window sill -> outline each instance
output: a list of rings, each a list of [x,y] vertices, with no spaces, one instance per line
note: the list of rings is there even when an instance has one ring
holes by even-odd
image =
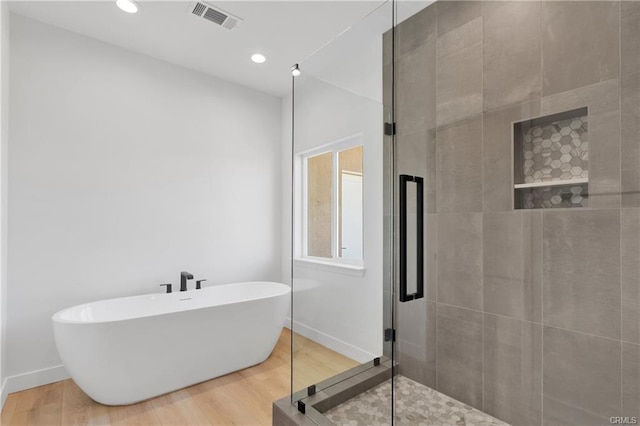
[[[301,258],[296,258],[294,261],[294,266],[308,269],[328,271],[346,275],[362,277],[364,276],[366,270],[364,266],[320,260],[321,259]]]

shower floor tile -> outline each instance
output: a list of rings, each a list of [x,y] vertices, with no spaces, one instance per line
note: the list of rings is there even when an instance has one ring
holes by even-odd
[[[395,392],[396,402],[396,424],[405,425],[438,426],[443,425],[508,426],[508,424],[447,396],[435,390],[402,376],[396,376],[396,388]],[[390,403],[391,381],[389,380],[339,405],[324,413],[327,418],[338,426],[381,426],[390,424]]]

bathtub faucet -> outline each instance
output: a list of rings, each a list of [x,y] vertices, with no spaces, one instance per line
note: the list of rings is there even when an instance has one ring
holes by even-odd
[[[180,291],[187,291],[187,280],[190,280],[194,278],[192,274],[188,272],[182,271],[180,277]]]

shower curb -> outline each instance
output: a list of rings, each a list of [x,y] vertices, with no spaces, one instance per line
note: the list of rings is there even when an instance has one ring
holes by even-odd
[[[382,358],[379,364],[372,362],[369,367],[362,372],[362,365],[340,374],[346,378],[335,383],[335,377],[316,384],[317,389],[323,389],[310,396],[303,390],[273,402],[272,424],[279,426],[310,426],[314,425],[327,426],[334,424],[326,418],[323,413],[368,390],[391,378],[392,363],[390,359]],[[297,405],[294,405],[294,400],[297,404],[300,400],[305,408],[305,413],[300,412]]]

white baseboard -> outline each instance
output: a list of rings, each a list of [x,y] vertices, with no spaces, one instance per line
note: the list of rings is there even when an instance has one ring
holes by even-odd
[[[0,385],[0,411],[3,409],[8,395],[7,388],[7,379],[5,379]]]
[[[368,362],[378,356],[327,334],[299,322],[295,321],[293,323],[293,331],[320,344],[360,363]],[[291,324],[290,318],[288,323]]]
[[[8,377],[7,378],[3,387],[3,392],[9,393],[18,392],[23,390],[48,384],[67,379],[70,377],[63,365],[38,370]]]

